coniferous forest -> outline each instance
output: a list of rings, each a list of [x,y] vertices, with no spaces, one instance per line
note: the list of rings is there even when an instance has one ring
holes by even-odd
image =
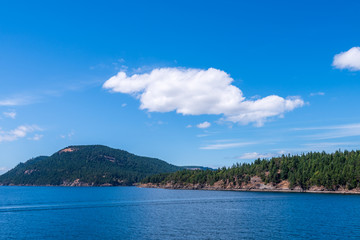
[[[216,182],[221,180],[224,182],[232,182],[234,186],[240,186],[249,182],[251,177],[258,176],[265,184],[275,184],[279,183],[283,180],[288,180],[291,188],[298,186],[305,190],[309,189],[312,186],[323,186],[329,190],[336,190],[340,187],[345,188],[350,190],[360,186],[360,150],[355,151],[338,151],[330,154],[323,152],[312,152],[300,155],[285,155],[269,159],[258,159],[251,163],[234,164],[232,167],[227,167],[220,168],[214,171],[210,170],[182,170],[172,173],[164,173],[150,176],[142,180],[142,183],[146,183],[163,184],[167,183],[194,184],[205,184],[212,185]]]
[[[23,163],[18,164],[15,168],[0,176],[0,184],[5,185],[85,185],[93,186],[106,185],[116,186],[121,185],[125,186],[134,184],[147,176],[160,173],[177,171],[182,168],[167,163],[164,161],[154,158],[138,156],[125,151],[100,145],[83,145],[81,146],[70,146],[59,151],[50,156],[42,156],[31,159]]]
[[[249,183],[252,177],[258,176],[263,183],[275,185],[285,180],[289,182],[289,188],[299,187],[306,190],[313,186],[321,186],[329,190],[336,190],[340,188],[349,190],[360,187],[360,150],[354,151],[338,151],[334,153],[318,152],[311,152],[300,155],[284,155],[267,159],[258,159],[250,163],[237,163],[230,167],[223,167],[216,170],[198,167],[180,167],[172,165],[158,159],[137,156],[128,152],[98,145],[90,145],[88,146],[71,146],[57,152],[50,157],[41,156],[20,164],[13,169],[0,176],[0,184],[5,185],[60,185],[83,184],[92,186],[107,185],[132,185],[139,182],[143,183],[162,184],[170,183],[175,184],[200,184],[213,186],[216,182],[230,183],[234,186],[243,186]]]

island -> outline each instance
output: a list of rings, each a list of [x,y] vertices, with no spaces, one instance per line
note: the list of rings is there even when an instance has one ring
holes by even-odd
[[[217,190],[251,191],[293,192],[334,193],[339,193],[360,194],[360,151],[336,151],[335,153],[315,152],[299,155],[283,155],[279,157],[274,157],[270,159],[258,159],[251,163],[234,164],[233,166],[228,168],[224,167],[214,171],[210,170],[182,170],[172,173],[163,173],[147,177],[140,182],[139,187],[144,187],[176,189]]]
[[[19,164],[15,168],[0,176],[0,185],[45,186],[128,186],[138,182],[145,177],[160,173],[174,172],[183,168],[168,163],[159,159],[139,156],[123,150],[116,149],[101,145],[81,145],[77,146],[69,146],[58,151],[50,156],[40,156]]]
[[[101,145],[80,145],[66,147],[49,156],[40,156],[19,164],[8,172],[0,176],[0,185],[33,186],[131,186],[155,188],[204,190],[260,191],[285,192],[342,193],[360,194],[360,151],[337,151],[333,153],[319,152],[311,152],[299,155],[284,155],[267,159],[258,159],[249,163],[237,163],[229,167],[224,167],[216,169],[200,166],[176,166],[159,159],[135,155],[126,151]]]

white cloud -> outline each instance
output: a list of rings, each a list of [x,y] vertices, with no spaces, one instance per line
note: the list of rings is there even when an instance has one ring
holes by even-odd
[[[26,105],[31,103],[34,102],[34,98],[32,97],[26,96],[23,96],[19,97],[15,97],[3,99],[0,100],[0,106],[13,106]]]
[[[0,167],[0,174],[5,173],[8,169],[5,167]]]
[[[337,125],[327,126],[314,127],[304,128],[296,128],[292,130],[303,131],[310,131],[312,132],[317,131],[321,131],[318,133],[305,136],[312,139],[322,140],[320,139],[331,139],[347,137],[360,136],[360,123],[356,123],[354,124]]]
[[[187,128],[192,128],[192,124],[191,126],[190,124],[185,127]]]
[[[347,69],[352,71],[356,71],[360,70],[360,47],[354,47],[345,52],[341,52],[341,53],[335,55],[333,61],[332,65],[336,68],[341,69]]]
[[[340,147],[351,148],[356,148],[359,146],[359,142],[317,142],[315,143],[308,143],[302,144],[309,150],[313,150],[320,151],[332,149],[339,149]]]
[[[35,134],[33,137],[27,138],[30,140],[37,141],[43,138],[43,135],[39,134]]]
[[[230,143],[219,143],[211,144],[201,147],[200,148],[200,149],[207,150],[219,150],[232,148],[248,146],[249,145],[256,144],[253,142],[232,142]]]
[[[205,129],[210,127],[211,125],[212,124],[206,121],[202,123],[201,123],[195,126],[198,128]]]
[[[196,135],[196,137],[200,138],[209,136],[211,134],[200,134]]]
[[[69,132],[67,136],[70,138],[75,135],[75,133],[73,129],[70,133]]]
[[[267,153],[263,154],[255,152],[245,153],[237,158],[237,159],[244,160],[254,160],[259,158],[262,159],[267,159],[283,155],[289,153],[289,151],[282,150],[275,152],[271,153]]]
[[[354,123],[350,124],[339,125],[321,126],[315,127],[297,128],[293,128],[292,130],[300,131],[311,130],[328,130],[345,129],[356,129],[360,128],[360,123]]]
[[[297,155],[309,152],[320,152],[324,151],[330,153],[336,151],[340,149],[345,150],[345,149],[350,150],[356,150],[360,144],[360,142],[358,141],[335,142],[323,142],[315,141],[317,142],[306,143],[298,145],[298,147],[292,148],[288,148],[284,151],[278,151],[279,155],[286,154]]]
[[[313,92],[315,93],[310,93],[310,96],[323,96],[326,94],[323,92]]]
[[[60,135],[60,138],[64,138],[63,139],[67,138],[71,139],[75,134],[74,130],[72,130],[67,134]]]
[[[17,99],[2,99],[4,100],[0,100],[0,106],[12,106],[21,105],[21,101],[20,101]]]
[[[14,111],[10,111],[12,112],[3,112],[3,115],[6,117],[10,118],[15,119],[16,116],[16,112]]]
[[[170,68],[153,69],[150,73],[136,74],[129,76],[124,72],[120,72],[106,81],[102,87],[113,92],[118,92],[133,95],[141,101],[140,109],[147,110],[150,112],[168,112],[173,111],[185,115],[194,115],[209,114],[224,115],[224,120],[242,124],[255,123],[256,126],[262,126],[267,119],[272,117],[283,116],[284,113],[295,109],[304,105],[304,101],[299,97],[289,97],[285,99],[279,96],[273,95],[254,100],[247,100],[240,89],[231,84],[234,80],[225,72],[217,69],[211,68],[207,70],[196,69]]]
[[[238,157],[237,158],[237,159],[244,160],[254,160],[259,158],[261,159],[266,158],[270,158],[275,156],[278,154],[265,153],[267,154],[262,154],[255,152],[251,152],[253,153],[245,153],[242,155]]]
[[[26,125],[21,125],[23,126],[20,126],[15,129],[8,131],[2,131],[0,128],[0,142],[9,141],[14,141],[19,139],[20,138],[24,138],[29,133],[37,131],[42,131],[42,129],[35,125],[30,126]]]
[[[125,103],[121,104],[121,107],[126,107],[127,105],[128,104]]]

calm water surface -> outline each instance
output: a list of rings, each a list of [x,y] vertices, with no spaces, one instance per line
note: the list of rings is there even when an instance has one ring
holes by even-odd
[[[162,239],[264,239],[360,239],[360,195],[340,195],[296,193],[266,193],[244,192],[144,189],[133,187],[79,187],[0,187],[0,239]]]

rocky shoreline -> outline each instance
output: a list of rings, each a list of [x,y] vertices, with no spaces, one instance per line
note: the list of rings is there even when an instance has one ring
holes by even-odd
[[[235,185],[231,182],[224,182],[221,180],[216,182],[212,185],[207,184],[173,183],[160,184],[148,183],[144,183],[134,184],[133,186],[144,188],[157,188],[168,189],[191,190],[202,190],[225,191],[241,191],[264,192],[291,192],[300,193],[304,192],[309,193],[319,193],[342,194],[360,194],[360,188],[357,188],[349,190],[343,187],[339,187],[335,190],[329,190],[322,186],[313,186],[306,190],[305,190],[298,186],[291,188],[289,181],[286,180],[276,184],[269,183],[267,184],[262,181],[260,177],[255,176],[251,178],[247,184],[239,185]],[[62,187],[111,187],[116,186],[109,183],[101,184],[88,183],[82,182],[78,179],[74,180],[76,181],[68,182],[66,181],[59,185],[28,185],[30,184],[16,185],[12,184],[6,185],[0,184],[0,186],[31,186]],[[124,185],[116,185],[119,186],[126,186]]]
[[[294,192],[301,193],[299,192],[314,193],[322,193],[345,194],[360,194],[360,189],[358,188],[353,189],[349,190],[342,187],[337,188],[337,190],[329,190],[322,186],[313,186],[306,190],[305,190],[298,186],[291,188],[290,183],[286,180],[274,185],[275,184],[270,183],[266,184],[262,182],[260,178],[255,176],[256,177],[252,177],[249,183],[239,186],[232,183],[220,181],[216,182],[212,185],[206,184],[190,184],[176,183],[156,184],[152,183],[138,184],[137,187],[146,188],[155,188],[172,189],[195,190],[204,190],[227,191],[243,191],[266,192]]]
[[[65,181],[62,183],[57,185],[49,184],[42,185],[30,184],[1,184],[0,182],[0,186],[40,186],[53,187],[57,186],[58,187],[104,187],[115,186],[109,183],[99,184],[82,182],[81,183],[80,179],[77,179],[73,181]]]

